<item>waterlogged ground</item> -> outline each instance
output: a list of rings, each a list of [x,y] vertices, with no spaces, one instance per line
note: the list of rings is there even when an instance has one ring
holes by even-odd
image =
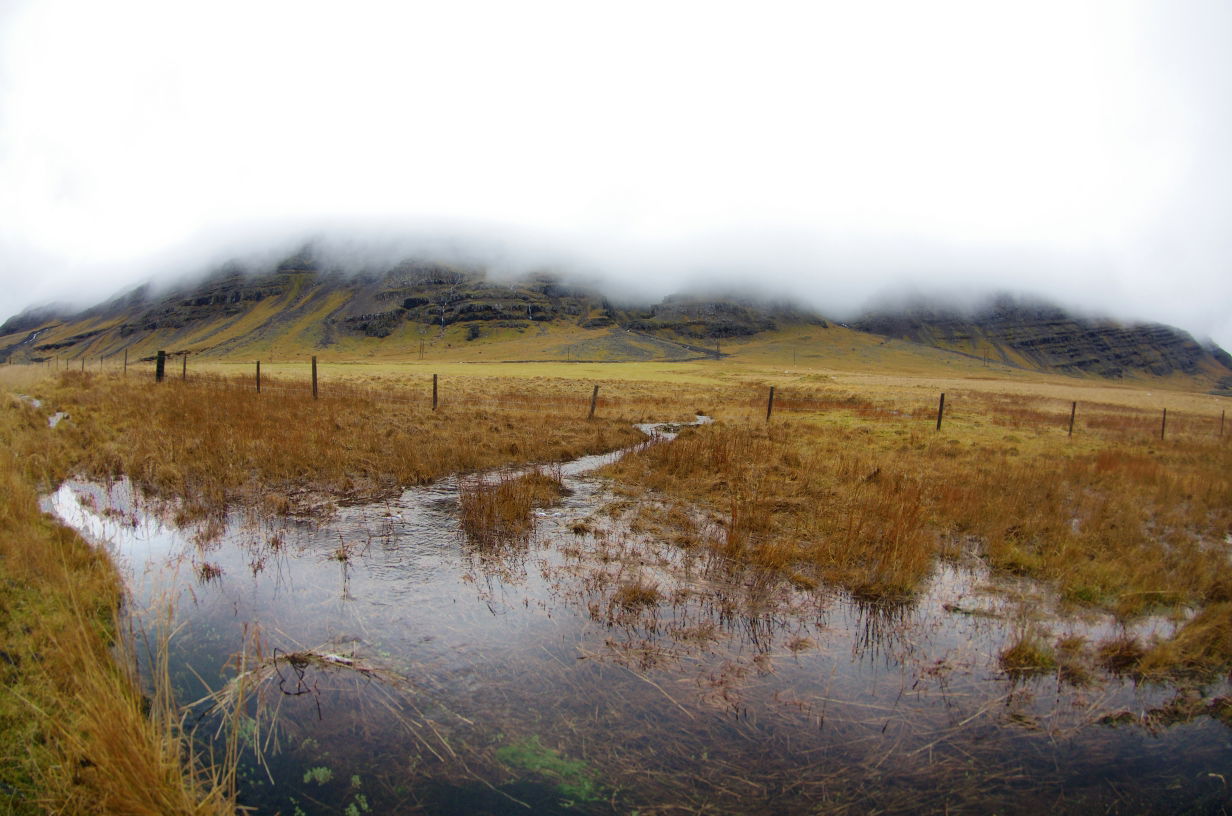
[[[1052,599],[1039,586],[990,579],[975,557],[941,565],[921,598],[908,605],[864,604],[834,589],[795,587],[674,544],[669,530],[681,512],[704,527],[702,516],[647,500],[629,501],[592,473],[606,457],[588,457],[560,468],[568,495],[541,512],[531,539],[484,547],[467,541],[459,524],[456,480],[413,490],[387,505],[343,508],[327,523],[274,521],[234,515],[223,526],[173,527],[171,509],[146,507],[126,485],[67,484],[47,500],[48,509],[110,549],[128,577],[137,625],[153,639],[167,603],[173,607],[172,672],[184,703],[194,702],[202,738],[216,734],[240,673],[251,693],[238,705],[245,752],[241,800],[264,814],[748,813],[883,812],[1014,813],[1221,813],[1232,798],[1232,730],[1217,718],[1225,685],[1185,690],[1136,684],[1074,658],[1059,670],[1013,678],[1002,671],[997,655],[1026,630],[1050,642],[1069,634],[1096,643],[1124,634],[1110,618],[1054,616]],[[1134,624],[1138,635],[1169,631],[1176,622],[1153,618]]]

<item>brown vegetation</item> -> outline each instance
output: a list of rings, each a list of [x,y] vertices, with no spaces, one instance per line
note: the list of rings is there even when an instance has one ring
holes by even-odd
[[[448,400],[433,413],[422,382],[414,389],[331,385],[314,401],[309,390],[266,379],[261,395],[241,380],[199,377],[162,383],[72,372],[28,387],[46,402],[42,410],[11,401],[0,418],[0,532],[5,640],[0,666],[7,692],[0,700],[0,780],[15,812],[217,813],[230,807],[230,778],[197,773],[169,697],[157,697],[148,717],[134,678],[111,660],[120,588],[107,560],[37,512],[36,495],[72,473],[101,478],[127,476],[150,494],[177,503],[181,520],[217,516],[236,502],[277,514],[327,512],[334,501],[370,501],[452,473],[563,459],[624,446],[642,437],[627,424],[637,419],[683,419],[681,407],[704,404],[723,420],[714,426],[686,429],[674,443],[649,447],[613,466],[634,499],[649,489],[669,496],[661,522],[672,530],[662,540],[690,548],[709,546],[731,561],[768,568],[801,587],[834,582],[865,600],[910,599],[941,559],[976,554],[997,571],[1048,581],[1068,603],[1110,610],[1125,620],[1161,608],[1192,616],[1167,640],[1097,645],[1093,657],[1105,667],[1138,675],[1199,674],[1232,665],[1232,576],[1226,539],[1232,529],[1232,454],[1207,417],[1171,410],[1166,441],[1150,412],[1119,404],[1083,405],[1074,439],[1066,437],[1069,402],[990,393],[951,393],[943,433],[932,431],[935,394],[866,395],[825,387],[780,391],[774,420],[766,425],[761,387],[606,385],[598,420],[586,421],[589,389],[554,381],[451,381]],[[559,495],[559,478],[535,471],[482,482],[462,479],[462,520],[471,542],[526,541],[535,509]],[[1086,646],[1024,638],[1000,655],[1007,672],[1052,670],[1078,678]],[[611,613],[654,612],[664,592],[649,579],[624,577],[611,596]],[[67,411],[72,420],[48,429],[50,411]],[[197,575],[204,581],[219,577],[206,561]]]

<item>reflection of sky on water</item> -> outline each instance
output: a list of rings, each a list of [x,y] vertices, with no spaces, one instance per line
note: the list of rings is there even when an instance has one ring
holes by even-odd
[[[615,498],[602,481],[582,475],[611,457],[590,457],[562,468],[569,495],[539,514],[537,533],[528,546],[487,553],[468,545],[458,525],[456,480],[412,490],[385,505],[344,508],[326,524],[231,517],[221,538],[201,542],[198,529],[178,530],[141,505],[124,482],[108,488],[71,481],[47,499],[48,509],[112,553],[125,572],[138,608],[176,598],[176,657],[216,689],[231,675],[222,667],[258,626],[266,654],[306,649],[350,655],[398,680],[386,683],[351,672],[314,666],[286,674],[276,698],[278,747],[267,759],[278,784],[245,788],[254,804],[290,811],[289,797],[306,793],[340,811],[354,798],[347,786],[301,783],[305,767],[324,763],[371,781],[367,796],[385,809],[449,813],[480,806],[465,792],[488,784],[503,794],[531,783],[493,757],[500,746],[538,735],[566,756],[579,757],[603,779],[617,810],[677,801],[740,812],[808,812],[820,802],[856,802],[860,809],[1025,811],[1045,805],[1073,813],[1112,803],[1148,811],[1213,796],[1214,777],[1232,758],[1227,728],[1206,718],[1158,732],[1093,724],[1109,711],[1145,712],[1172,697],[1168,690],[1105,677],[1086,689],[1061,685],[1053,675],[1015,684],[1001,674],[996,656],[1023,623],[1019,594],[1049,598],[1029,582],[993,580],[974,562],[941,565],[921,597],[912,605],[861,605],[837,590],[804,591],[634,533],[624,521],[598,512]],[[662,595],[659,605],[627,615],[612,603],[613,589],[632,578],[653,583]],[[1055,636],[1076,631],[1096,640],[1118,631],[1106,617],[1032,621]],[[286,697],[287,684],[310,691]],[[206,581],[203,564],[222,572]],[[572,529],[585,518],[592,532]]]

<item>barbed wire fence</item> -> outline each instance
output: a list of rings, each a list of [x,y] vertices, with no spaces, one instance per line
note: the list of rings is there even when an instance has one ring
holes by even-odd
[[[780,385],[747,384],[727,387],[726,400],[758,416],[763,409],[768,424],[777,416],[845,412],[873,421],[926,423],[940,433],[954,420],[982,420],[1011,428],[1055,429],[1072,438],[1076,432],[1098,432],[1159,439],[1214,436],[1222,441],[1228,438],[1226,408],[1216,416],[1162,408],[1157,412],[1118,404],[1042,398],[1058,405],[1055,411],[1018,404],[1004,404],[1004,395],[981,395],[940,393],[937,402],[904,407],[901,403],[885,404],[854,394],[820,394],[789,390]],[[96,366],[86,361],[52,359],[28,364],[60,371],[101,372],[157,381],[188,382],[198,386],[298,398],[350,400],[420,407],[429,405],[433,411],[448,405],[458,396],[450,393],[439,374],[373,386],[344,379],[330,381],[322,387],[316,356],[302,362],[281,361],[277,365],[284,370],[277,377],[261,370],[262,361],[253,361],[251,372],[229,374],[188,370],[188,353],[163,353],[134,360],[118,353],[100,356]],[[504,388],[482,400],[469,391],[453,404],[501,406],[531,409],[554,408],[561,412],[583,412],[589,417],[601,416],[619,406],[620,400],[604,393],[600,384],[564,393],[539,388],[530,393]],[[285,372],[286,365],[303,365],[308,373],[303,379],[288,379]]]

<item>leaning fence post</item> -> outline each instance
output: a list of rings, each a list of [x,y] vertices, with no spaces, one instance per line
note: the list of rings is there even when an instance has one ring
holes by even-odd
[[[599,390],[599,385],[595,385],[593,389],[590,403],[588,419],[593,419],[596,409],[597,397]]]
[[[156,382],[162,382],[165,375],[166,352],[163,350],[158,350],[156,361],[156,370],[155,374],[156,378]]]
[[[1160,437],[1162,441],[1165,437],[1166,428],[1167,410],[1168,409],[1164,408],[1162,414]]]
[[[432,410],[436,412],[438,405],[438,375],[433,373],[432,388]]]
[[[1072,404],[1069,425],[1068,435],[1072,437],[1075,417],[1076,413],[1076,400]]]
[[[318,399],[318,383],[317,360],[317,356],[312,356],[311,361],[312,389],[312,394],[314,399]]]
[[[258,359],[256,362],[256,392],[259,394],[261,390],[261,379],[260,362]]]
[[[769,391],[766,416],[766,421],[769,422],[771,418],[773,409],[774,401],[775,387],[770,385]]]
[[[942,421],[945,402],[945,395],[943,391],[940,396],[938,411],[937,415],[936,430],[940,430],[942,426]]]

